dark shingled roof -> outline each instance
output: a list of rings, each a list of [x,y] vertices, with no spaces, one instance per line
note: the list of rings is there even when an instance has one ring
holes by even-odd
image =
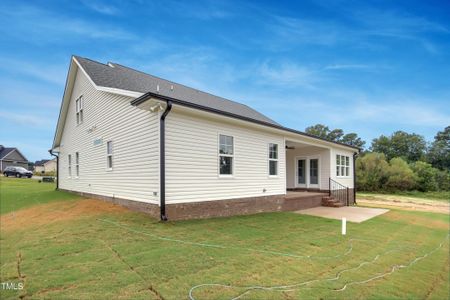
[[[35,164],[35,166],[43,166],[46,162],[50,161],[48,159],[44,159],[42,160],[37,161],[33,164]]]
[[[11,152],[17,148],[11,147],[5,147],[2,145],[0,145],[0,159],[2,159]]]
[[[157,85],[159,85],[159,94],[214,109],[238,115],[255,120],[278,125],[280,125],[264,115],[249,107],[243,104],[226,99],[179,84],[163,79],[114,63],[103,64],[92,60],[77,56],[74,56],[96,85],[104,87],[121,89],[131,91],[144,93],[157,91]]]

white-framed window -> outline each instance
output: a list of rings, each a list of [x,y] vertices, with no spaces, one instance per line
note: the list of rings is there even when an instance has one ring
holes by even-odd
[[[76,100],[75,105],[76,103],[76,117],[77,125],[81,124],[83,121],[83,96],[81,96]]]
[[[112,170],[113,166],[113,146],[112,141],[109,141],[106,143],[107,147],[107,168],[108,170]]]
[[[270,143],[269,144],[269,149],[268,162],[269,176],[277,176],[278,174],[278,144]]]
[[[234,137],[220,134],[219,137],[219,175],[224,176],[229,176],[233,175],[234,147]]]
[[[350,160],[349,156],[340,155],[336,155],[336,176],[340,177],[344,177],[349,176],[349,171],[350,165],[349,167]]]
[[[75,155],[75,163],[76,173],[76,177],[79,177],[79,152],[76,152]]]
[[[70,178],[72,175],[72,158],[70,154],[68,156],[68,172]]]

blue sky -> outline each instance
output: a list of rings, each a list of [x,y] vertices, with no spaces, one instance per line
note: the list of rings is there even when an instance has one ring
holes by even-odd
[[[15,1],[3,0],[0,4],[0,118],[3,124],[0,134],[0,144],[18,147],[31,160],[45,158],[52,143],[70,57],[75,54],[103,62],[112,61],[252,106],[285,126],[302,130],[309,125],[320,123],[349,132],[356,132],[370,144],[370,139],[399,130],[418,133],[431,140],[436,132],[450,124],[450,3],[446,1],[304,1],[298,3],[275,1],[271,2],[217,1],[97,1]]]

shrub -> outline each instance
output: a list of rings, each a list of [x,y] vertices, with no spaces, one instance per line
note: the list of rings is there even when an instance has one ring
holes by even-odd
[[[391,159],[390,164],[388,170],[388,178],[384,186],[387,190],[394,191],[399,190],[401,191],[412,190],[416,187],[417,181],[417,177],[406,161],[399,157]]]
[[[439,170],[436,175],[436,180],[439,190],[446,191],[450,191],[450,172],[448,171],[443,171]]]
[[[384,154],[378,153],[368,153],[361,157],[356,160],[356,174],[357,188],[361,190],[368,191],[376,191],[380,190],[386,181],[388,176],[387,171],[389,167]]]
[[[439,190],[438,177],[439,169],[433,168],[431,164],[419,161],[412,164],[412,168],[417,177],[417,189],[424,192],[427,191],[435,191]]]

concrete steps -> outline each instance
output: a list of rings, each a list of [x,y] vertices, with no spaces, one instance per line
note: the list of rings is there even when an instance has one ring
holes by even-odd
[[[335,197],[329,196],[325,196],[323,197],[322,198],[322,206],[331,207],[342,207],[345,205],[334,198]]]

